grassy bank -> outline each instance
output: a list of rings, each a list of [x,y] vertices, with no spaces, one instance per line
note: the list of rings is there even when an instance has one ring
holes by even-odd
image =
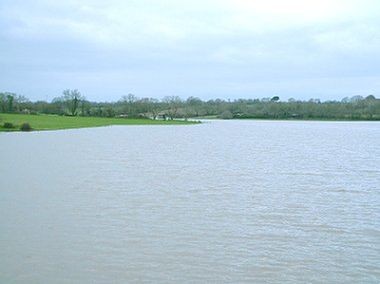
[[[75,117],[51,115],[37,115],[15,114],[8,114],[0,113],[0,131],[20,131],[20,126],[24,123],[29,123],[33,130],[53,130],[79,128],[94,127],[117,125],[180,125],[193,124],[197,122],[175,120],[171,121],[154,120],[146,119],[109,118],[95,117]],[[8,129],[3,127],[6,122],[13,124],[14,128]]]

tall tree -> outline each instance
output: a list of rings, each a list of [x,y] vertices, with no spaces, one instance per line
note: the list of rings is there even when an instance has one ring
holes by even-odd
[[[7,108],[7,101],[6,94],[4,93],[0,93],[0,111],[2,112],[6,112]]]
[[[186,101],[187,107],[188,105],[188,110],[187,112],[188,114],[198,116],[202,105],[203,103],[201,99],[196,97],[190,96]]]
[[[80,102],[84,100],[85,99],[80,93],[77,89],[73,90],[68,89],[63,91],[63,101],[70,115],[74,116],[77,115],[79,107]]]
[[[138,100],[136,96],[135,95],[130,93],[126,96],[123,96],[120,101],[122,103],[123,107],[124,114],[126,114],[130,117],[136,116],[136,112],[135,107],[136,101]]]
[[[13,112],[13,111],[14,95],[10,93],[8,93],[6,97],[7,99],[8,108],[8,112]]]

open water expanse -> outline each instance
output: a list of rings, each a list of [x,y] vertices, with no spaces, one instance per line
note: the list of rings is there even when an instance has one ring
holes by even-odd
[[[380,122],[314,122],[248,121],[211,121],[199,125],[177,126],[126,126],[26,133],[0,133],[0,283],[380,283]]]

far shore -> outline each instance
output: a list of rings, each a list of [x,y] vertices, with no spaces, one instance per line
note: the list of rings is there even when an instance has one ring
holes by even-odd
[[[335,121],[340,122],[338,121],[345,122],[356,122],[354,121],[363,122],[380,122],[380,118],[371,119],[357,118],[334,118],[336,119],[330,118],[278,118],[271,118],[273,117],[267,118],[260,117],[242,118],[227,118],[229,119],[222,118],[215,116],[201,116],[203,117],[190,118],[193,120],[224,120],[234,121],[249,120],[253,120],[274,121],[320,121],[333,122]]]

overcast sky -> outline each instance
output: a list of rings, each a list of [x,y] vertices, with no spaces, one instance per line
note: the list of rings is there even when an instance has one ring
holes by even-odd
[[[0,0],[0,91],[9,91],[25,95],[33,100],[41,99],[48,100],[60,95],[63,89],[76,88],[90,100],[113,101],[130,92],[140,97],[153,97],[160,98],[167,95],[177,95],[181,97],[196,96],[204,99],[217,98],[258,98],[279,95],[282,99],[299,98],[341,99],[346,96],[373,94],[380,98],[380,0],[374,0],[157,0],[59,1],[37,0],[32,1]]]

